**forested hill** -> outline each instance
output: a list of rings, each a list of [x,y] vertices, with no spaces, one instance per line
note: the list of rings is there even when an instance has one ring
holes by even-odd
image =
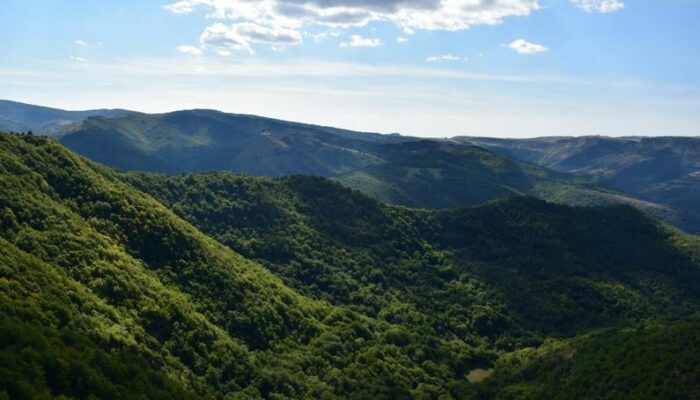
[[[626,137],[618,138],[599,136],[522,139],[505,139],[464,137],[454,139],[460,143],[478,145],[505,156],[539,165],[561,172],[572,172],[588,177],[598,183],[621,191],[634,197],[665,205],[682,213],[686,221],[694,221],[683,228],[696,233],[700,230],[700,137]]]
[[[0,100],[0,131],[24,132],[31,130],[38,134],[50,134],[55,133],[75,122],[93,116],[112,117],[129,113],[129,111],[118,109],[107,109],[80,111],[68,111],[60,109],[45,107],[6,100]]]
[[[66,395],[70,398],[188,398],[417,398],[422,392],[447,394],[453,385],[462,381],[461,370],[480,357],[473,348],[462,340],[445,340],[434,335],[419,336],[407,343],[403,331],[387,321],[374,319],[299,295],[264,268],[207,237],[148,196],[120,182],[111,171],[72,154],[49,138],[0,136],[1,275],[0,280],[0,314],[3,320],[0,342],[0,394],[13,399]],[[427,360],[443,368],[432,368]]]
[[[310,295],[343,304],[369,314],[387,312],[396,300],[416,309],[419,316],[402,316],[409,321],[432,321],[433,329],[477,341],[487,338],[507,348],[549,335],[567,335],[632,317],[690,316],[698,311],[700,276],[698,266],[678,244],[698,249],[698,240],[673,234],[631,207],[572,208],[523,197],[493,202],[478,207],[454,211],[419,211],[385,205],[324,179],[308,177],[256,178],[223,173],[177,176],[130,174],[124,179],[157,198],[206,233],[244,255],[257,260],[285,279],[288,284]]]
[[[515,198],[470,209],[428,212],[386,205],[323,178],[297,177],[274,179],[216,173],[176,177],[142,174],[120,174],[73,154],[50,138],[2,134],[0,146],[0,398],[251,398],[447,399],[502,398],[517,390],[543,394],[569,375],[537,373],[540,357],[526,357],[528,350],[542,356],[562,345],[578,349],[567,365],[581,386],[600,376],[584,370],[591,362],[587,334],[614,325],[623,329],[639,326],[641,320],[667,327],[651,338],[684,339],[687,354],[697,354],[697,340],[687,334],[686,321],[698,317],[700,276],[697,240],[671,231],[630,207],[576,209],[527,198]],[[632,361],[638,370],[677,388],[672,398],[691,398],[696,386],[658,369],[679,356],[677,347],[667,346]],[[613,377],[598,391],[625,390],[626,380]],[[495,378],[479,384],[473,373],[496,366]],[[684,377],[688,363],[682,363],[677,371]]]
[[[145,171],[175,174],[218,170],[265,176],[283,176],[297,174],[331,177],[370,196],[400,205],[424,208],[467,207],[504,196],[525,195],[569,205],[632,205],[690,233],[700,233],[699,187],[699,138],[550,138],[523,140],[460,137],[448,140],[424,140],[403,136],[351,131],[248,115],[231,114],[210,110],[185,110],[162,114],[147,114],[117,110],[67,111],[0,100],[0,129],[53,135],[68,148],[97,162],[127,171]]]
[[[243,172],[259,175],[278,176],[293,174],[305,174],[321,176],[332,176],[367,166],[384,162],[375,153],[376,144],[415,140],[390,135],[356,132],[247,115],[231,114],[210,110],[186,110],[163,114],[148,114],[134,113],[113,118],[88,118],[63,130],[56,136],[64,145],[81,154],[101,163],[125,170],[151,171],[172,174],[216,170]]]
[[[281,176],[299,174],[330,177],[373,197],[404,206],[426,208],[467,207],[498,198],[516,195],[526,195],[571,205],[597,205],[630,204],[689,232],[700,231],[700,215],[679,212],[674,208],[636,199],[592,184],[585,179],[564,173],[560,173],[500,155],[483,148],[446,141],[423,140],[395,135],[383,135],[316,126],[247,115],[229,114],[211,110],[187,110],[163,114],[132,113],[111,118],[95,117],[81,120],[55,135],[59,141],[73,150],[93,160],[127,171],[146,171],[174,174],[217,170],[268,176]]]

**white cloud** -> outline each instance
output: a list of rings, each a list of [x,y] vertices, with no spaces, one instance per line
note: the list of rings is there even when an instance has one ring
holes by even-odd
[[[398,43],[405,43],[409,41],[409,39],[405,37],[401,36],[402,37],[397,37],[396,40]]]
[[[200,37],[201,45],[213,47],[220,55],[229,55],[234,51],[246,51],[253,54],[252,44],[266,44],[278,50],[291,45],[297,45],[303,43],[303,38],[299,31],[282,27],[272,27],[250,22],[242,22],[229,25],[221,23],[216,23],[206,28]]]
[[[454,61],[467,60],[466,56],[465,58],[455,56],[451,54],[444,54],[446,55],[436,56],[431,56],[426,58],[425,61],[428,62],[437,62],[450,61]]]
[[[541,53],[546,52],[550,50],[542,45],[529,42],[523,39],[518,39],[505,46],[521,54],[526,54],[528,55]]]
[[[615,12],[624,9],[624,3],[619,0],[571,0],[574,5],[580,8],[589,13],[593,12],[606,13]]]
[[[301,38],[300,30],[306,25],[330,26],[339,29],[364,26],[371,22],[384,21],[393,23],[403,30],[405,35],[409,35],[418,30],[443,31],[455,31],[467,29],[475,25],[493,25],[501,23],[504,18],[515,16],[525,16],[540,8],[539,0],[340,0],[181,0],[164,7],[174,14],[189,14],[198,9],[206,9],[208,19],[229,20],[237,24],[247,23],[257,25],[256,32],[265,29],[275,32],[285,32],[282,36],[288,38]],[[247,41],[229,37],[226,42],[234,42],[233,47],[240,47],[250,51],[251,43],[269,44],[271,40]],[[294,44],[299,44],[302,40],[293,40]],[[271,46],[280,46],[277,42]]]
[[[340,36],[340,32],[332,31],[328,31],[330,32],[323,32],[311,35],[313,36],[314,41],[319,42],[320,42],[330,37],[338,37]]]
[[[80,39],[78,39],[74,41],[74,44],[78,46],[86,46],[87,44],[86,42]]]
[[[86,62],[88,60],[84,58],[83,57],[75,56],[69,56],[70,59],[74,61],[82,62]]]
[[[381,40],[377,38],[365,38],[359,35],[352,35],[350,42],[342,42],[339,47],[376,47],[384,45]]]
[[[202,54],[202,50],[200,48],[192,46],[186,45],[182,45],[177,47],[177,49],[180,53],[190,55],[200,55]]]
[[[203,2],[193,1],[178,1],[180,2],[173,3],[165,6],[165,10],[166,9],[173,13],[178,14],[187,14],[192,12],[194,7],[199,6],[197,5],[202,5]]]

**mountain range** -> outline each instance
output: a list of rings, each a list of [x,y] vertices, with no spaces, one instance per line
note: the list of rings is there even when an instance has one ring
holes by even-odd
[[[119,172],[79,156],[50,137],[1,134],[0,145],[0,397],[13,399],[46,398],[194,398],[499,399],[569,398],[585,392],[590,398],[691,399],[698,391],[698,316],[700,312],[700,241],[670,228],[629,206],[573,207],[517,196],[460,209],[420,210],[386,204],[320,176],[260,177],[218,171],[174,176],[144,172]]]
[[[130,111],[118,109],[107,109],[80,111],[68,111],[59,109],[27,104],[6,100],[0,100],[0,131],[9,132],[19,132],[34,131],[38,133],[47,134],[56,133],[70,124],[92,116],[98,116],[111,117],[128,113]]]
[[[229,171],[264,176],[311,175],[331,178],[371,196],[394,204],[422,208],[449,208],[471,206],[502,197],[526,195],[569,205],[631,204],[666,222],[693,233],[700,233],[700,211],[696,197],[699,185],[697,175],[697,147],[700,140],[692,138],[621,139],[595,138],[531,140],[526,141],[468,138],[457,138],[450,140],[429,140],[402,136],[350,131],[246,115],[229,114],[210,110],[191,110],[160,114],[145,114],[118,110],[70,112],[5,102],[12,105],[16,112],[4,116],[23,115],[15,124],[39,127],[35,132],[49,134],[74,151],[109,166],[121,169],[176,174],[207,171]]]
[[[557,171],[571,173],[587,177],[593,182],[627,194],[633,197],[660,204],[679,211],[686,220],[696,220],[700,214],[700,143],[700,137],[636,137],[616,138],[591,136],[575,138],[559,137],[519,140],[463,137],[454,139],[460,143],[481,146],[502,155]],[[688,229],[697,232],[695,228]]]

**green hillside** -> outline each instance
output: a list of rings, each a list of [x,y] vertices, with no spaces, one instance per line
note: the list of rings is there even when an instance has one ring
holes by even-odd
[[[126,175],[125,180],[150,193],[205,232],[249,258],[257,259],[295,288],[311,296],[342,304],[369,315],[390,315],[403,309],[395,320],[411,326],[422,320],[439,334],[464,338],[468,341],[508,350],[550,335],[565,336],[624,320],[655,317],[685,318],[698,312],[700,271],[690,255],[678,249],[678,242],[697,250],[698,240],[672,234],[631,207],[591,208],[570,208],[527,198],[514,198],[460,211],[427,212],[387,206],[323,179],[306,177],[265,179],[218,173],[174,177],[138,174]]]
[[[475,390],[475,396],[485,399],[566,399],[579,398],[602,399],[695,399],[700,391],[700,370],[698,363],[700,356],[700,322],[671,324],[669,325],[644,324],[634,328],[602,330],[571,340],[549,342],[537,349],[524,349],[502,358],[497,364],[494,375]]]
[[[142,114],[134,113],[113,118],[89,118],[67,128],[56,136],[62,143],[73,150],[96,161],[125,170],[151,171],[172,174],[201,171],[220,170],[243,172],[259,175],[276,176],[294,174],[329,176],[383,162],[373,151],[376,144],[404,140],[400,137],[345,131],[338,129],[295,123],[253,116],[229,114],[211,110],[190,110],[163,114]]]
[[[532,347],[545,351],[549,342],[585,340],[592,330],[613,326],[635,327],[643,320],[675,325],[697,318],[700,307],[700,247],[697,240],[669,230],[630,207],[572,208],[519,197],[455,211],[421,211],[387,205],[328,180],[310,177],[258,178],[221,172],[174,177],[146,174],[120,174],[71,153],[51,138],[2,134],[0,146],[0,398],[233,398],[469,399],[482,392],[486,396],[530,379],[502,369],[503,363]],[[493,382],[478,383],[469,377],[495,366]],[[686,392],[693,387],[678,378],[672,382]],[[611,383],[625,384],[624,374]]]
[[[520,162],[474,146],[466,146],[453,143],[424,140],[382,146],[381,154],[387,162],[335,177],[341,183],[371,196],[404,206],[423,208],[455,208],[477,205],[486,201],[511,196],[531,196],[558,203],[579,206],[628,204],[672,223],[677,221],[678,217],[674,210],[651,202],[638,200],[594,185],[583,178]]]
[[[455,138],[456,142],[478,145],[508,157],[528,162],[562,172],[572,172],[589,178],[594,182],[628,194],[634,197],[661,205],[676,210],[678,215],[669,221],[693,233],[700,233],[700,179],[700,137],[630,137],[616,138],[596,136],[575,138],[571,137],[523,139]]]
[[[686,214],[680,215],[674,208],[632,198],[619,192],[602,189],[581,178],[513,160],[476,147],[447,142],[349,131],[244,115],[227,114],[210,110],[192,110],[163,114],[143,114],[133,113],[113,118],[88,118],[69,127],[56,136],[61,142],[73,150],[96,161],[124,170],[159,172],[169,174],[219,170],[273,176],[300,174],[331,177],[348,186],[376,198],[400,205],[423,208],[446,208],[470,206],[498,198],[516,195],[527,195],[571,205],[597,205],[630,204],[667,222],[693,232],[700,228],[700,219]]]
[[[162,397],[173,394],[185,398],[188,393],[207,398],[271,398],[288,397],[409,398],[426,389],[445,394],[450,381],[462,379],[456,367],[473,357],[469,346],[458,340],[447,342],[433,336],[420,337],[407,348],[393,325],[298,295],[258,264],[249,261],[208,238],[149,197],[118,181],[112,172],[73,155],[50,139],[1,135],[0,140],[0,209],[2,213],[2,319],[8,321],[0,353],[11,364],[0,376],[0,392],[11,398],[34,398],[44,393],[79,398],[90,396],[120,398],[120,393],[144,396],[150,390]],[[129,372],[152,369],[148,382],[130,381]],[[446,367],[437,370],[423,366],[426,357]],[[57,365],[68,374],[66,379],[51,375]],[[24,330],[33,333],[18,340]]]

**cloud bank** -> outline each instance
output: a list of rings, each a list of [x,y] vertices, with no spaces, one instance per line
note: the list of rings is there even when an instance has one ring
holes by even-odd
[[[243,51],[252,52],[254,44],[262,44],[277,47],[293,46],[303,43],[302,27],[307,26],[318,26],[336,29],[364,26],[372,22],[381,21],[393,23],[407,34],[420,30],[437,31],[455,31],[464,30],[476,25],[495,25],[512,16],[526,16],[540,8],[538,0],[351,0],[181,0],[164,7],[174,14],[189,14],[201,9],[206,11],[208,18],[226,22],[217,22],[205,29],[200,39],[202,45],[211,47],[222,54],[229,54],[233,51]]]

